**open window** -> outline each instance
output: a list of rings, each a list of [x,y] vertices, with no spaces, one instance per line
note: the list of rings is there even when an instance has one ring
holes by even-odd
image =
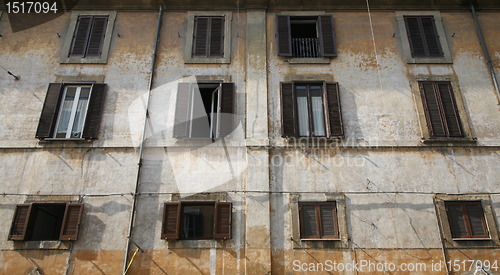
[[[285,82],[281,84],[282,122],[282,137],[311,137],[340,138],[344,135],[343,130],[338,83],[316,82]]]
[[[18,204],[16,208],[8,240],[21,241],[35,241],[64,240],[76,240],[77,238],[81,219],[83,211],[83,204],[67,203],[35,203],[31,204]]]
[[[332,15],[303,16],[277,15],[278,49],[278,55],[296,58],[311,58],[334,57],[337,55],[336,48],[334,24]]]
[[[231,239],[231,219],[232,205],[228,202],[176,202],[172,203],[165,203],[164,206],[162,228],[161,239],[182,239],[187,240],[210,239]]]
[[[299,202],[300,224],[300,233],[301,239],[339,239],[339,232],[337,216],[336,202]]]
[[[234,99],[235,88],[234,83],[212,82],[192,82],[190,83],[179,83],[174,123],[174,137],[179,138],[223,138],[228,135],[233,131],[234,119]]]
[[[104,100],[106,84],[90,83],[51,83],[49,85],[36,134],[36,138],[48,140],[70,140],[93,139],[97,138],[98,131]]]
[[[489,238],[488,230],[482,206],[480,201],[447,201],[445,204],[451,231],[453,238],[460,239],[466,238],[470,239],[477,238]]]

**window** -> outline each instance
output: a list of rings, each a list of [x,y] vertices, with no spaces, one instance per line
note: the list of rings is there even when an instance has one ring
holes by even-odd
[[[225,202],[176,202],[172,203],[165,203],[164,206],[161,239],[167,239],[231,239],[231,213],[232,207],[231,203]]]
[[[396,18],[398,22],[400,40],[407,63],[452,63],[450,52],[440,13],[436,11],[396,11]]]
[[[51,83],[49,85],[36,134],[36,138],[48,140],[53,139],[59,140],[90,139],[96,139],[103,106],[106,84],[88,83]]]
[[[8,240],[21,241],[73,240],[77,239],[80,223],[83,211],[83,204],[67,203],[35,203],[31,204],[18,204],[16,208]]]
[[[418,83],[422,100],[427,123],[428,130],[431,138],[463,138],[464,136],[456,103],[451,83],[448,81],[419,81]]]
[[[234,119],[234,83],[212,82],[194,82],[190,83],[179,83],[173,131],[176,138],[223,138],[228,135],[233,131]]]
[[[462,202],[453,201],[451,202],[445,202],[446,210],[448,214],[448,218],[453,238],[489,238],[488,230],[480,201],[460,201]]]
[[[337,55],[336,50],[335,33],[332,15],[306,16],[277,15],[278,50],[278,56],[287,56],[295,58],[310,58],[333,57]]]
[[[232,12],[188,12],[188,23],[185,53],[185,63],[230,63],[231,22],[232,18]]]
[[[69,26],[62,52],[61,63],[95,63],[106,64],[114,23],[116,16],[116,12],[73,12],[71,17]]]
[[[282,137],[323,137],[327,138],[338,137],[343,137],[343,131],[338,83],[317,82],[295,82],[287,83],[281,83],[282,121]]]
[[[299,203],[300,221],[300,232],[301,239],[339,239],[339,232],[337,219],[336,202],[303,202]]]

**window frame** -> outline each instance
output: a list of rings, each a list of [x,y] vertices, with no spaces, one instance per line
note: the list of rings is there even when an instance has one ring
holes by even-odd
[[[185,45],[184,54],[184,63],[187,64],[208,63],[217,64],[229,64],[231,60],[231,49],[232,39],[231,41],[232,32],[231,28],[232,22],[232,12],[228,11],[188,11],[187,20],[187,25]],[[223,46],[222,57],[197,57],[193,56],[193,46],[195,31],[195,17],[224,17],[223,38]]]
[[[75,93],[75,97],[71,111],[70,118],[68,122],[68,126],[66,134],[66,137],[61,139],[69,139],[74,138],[81,139],[83,134],[83,130],[85,123],[88,110],[88,101],[84,113],[83,118],[84,118],[82,127],[81,132],[79,137],[71,137],[71,130],[74,126],[74,121],[76,117],[76,113],[78,106],[77,106],[80,99],[81,93],[82,88],[86,87],[90,87],[88,98],[89,101],[92,93],[92,85],[73,85],[69,84],[63,86],[63,93],[61,98],[61,102],[59,108],[59,110],[55,124],[55,127],[52,138],[57,139],[57,132],[63,111],[62,105],[63,105],[67,95],[68,88],[72,87],[76,87],[77,89]],[[78,95],[78,100],[76,99]]]
[[[450,227],[451,232],[453,239],[490,239],[490,235],[489,231],[484,214],[483,207],[482,209],[481,201],[445,201],[446,210]],[[482,235],[476,236],[472,235],[471,223],[469,217],[467,210],[467,205],[474,205],[479,206],[481,217],[483,229],[487,235]],[[452,216],[450,212],[450,206],[457,205],[461,206],[462,210],[462,214],[464,219],[464,221],[468,235],[466,236],[456,236],[454,230],[455,230],[453,226],[451,226],[452,222]]]
[[[72,11],[70,19],[68,29],[64,38],[64,44],[61,53],[61,59],[60,63],[65,64],[106,64],[107,62],[114,25],[116,19],[117,11]],[[83,17],[85,16],[100,17],[107,16],[107,23],[106,30],[104,33],[104,39],[101,43],[101,53],[100,57],[71,57],[70,54],[73,44],[73,38],[75,34],[78,22],[79,17]]]
[[[337,211],[337,204],[335,201],[319,202],[305,201],[307,202],[299,202],[299,206],[300,232],[300,238],[303,240],[339,240],[340,238],[338,222]],[[321,205],[329,205],[333,207],[333,220],[335,228],[335,236],[322,236],[322,228],[323,220],[321,217]],[[316,227],[316,236],[304,236],[304,215],[302,210],[303,206],[307,206],[308,205],[315,205]]]
[[[445,28],[439,11],[397,11],[395,12],[399,33],[398,31],[403,54],[407,64],[430,64],[434,63],[439,64],[453,64],[448,41],[447,31],[445,33]],[[412,52],[412,46],[408,37],[407,25],[406,22],[405,17],[427,17],[431,15],[434,19],[434,24],[440,47],[443,56],[435,57],[413,57]]]

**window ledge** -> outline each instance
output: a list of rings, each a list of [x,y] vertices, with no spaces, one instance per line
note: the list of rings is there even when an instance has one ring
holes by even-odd
[[[332,239],[324,238],[302,238],[299,240],[304,241],[341,241],[341,239],[339,238]]]
[[[84,138],[46,138],[40,141],[74,141],[72,142],[77,141],[91,141]]]
[[[68,241],[14,241],[14,249],[21,250],[37,249],[50,250],[66,250],[70,249],[70,242]]]
[[[452,238],[453,241],[490,241],[493,239],[489,238]]]
[[[441,145],[445,143],[448,144],[477,144],[477,139],[459,138],[434,138],[430,139],[426,139],[422,140],[422,143],[427,144],[437,144]]]
[[[330,58],[290,58],[288,59],[284,59],[284,61],[289,63],[290,64],[330,64]]]
[[[180,239],[176,240],[166,240],[168,244],[168,248],[170,249],[191,248],[224,248],[226,242],[231,241],[231,239],[220,240],[218,239],[213,239],[193,240]]]

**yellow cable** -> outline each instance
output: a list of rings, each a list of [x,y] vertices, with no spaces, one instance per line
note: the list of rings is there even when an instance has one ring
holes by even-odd
[[[126,274],[128,271],[134,259],[134,258],[139,250],[139,248],[137,248],[134,253],[128,265],[126,270],[125,271],[123,275],[127,275]]]

